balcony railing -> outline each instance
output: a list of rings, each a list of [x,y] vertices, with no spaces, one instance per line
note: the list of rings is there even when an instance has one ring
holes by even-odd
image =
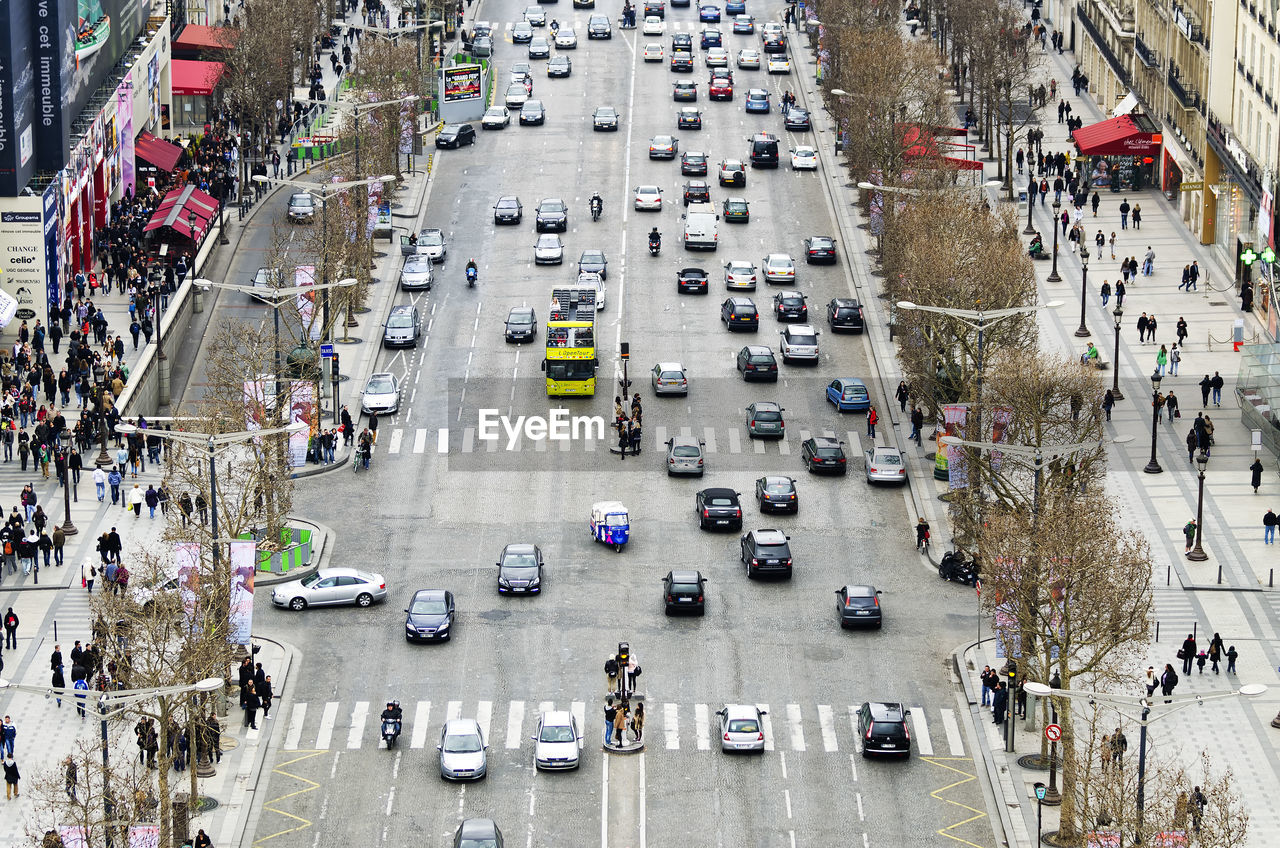
[[[1137,35],[1134,40],[1135,51],[1139,58],[1146,67],[1151,68],[1156,67],[1159,63],[1159,57],[1143,40],[1142,35]]]
[[[1077,6],[1077,16],[1082,26],[1106,61],[1122,86],[1131,87],[1130,74],[1125,66],[1108,44],[1104,35],[1087,15],[1083,6]]]
[[[1262,172],[1255,161],[1244,148],[1230,126],[1221,122],[1213,113],[1209,111],[1206,122],[1207,130],[1206,137],[1221,161],[1225,162],[1230,169],[1243,176],[1252,194],[1260,196],[1262,187]]]
[[[1167,76],[1169,88],[1183,107],[1189,110],[1196,110],[1200,102],[1200,95],[1194,86],[1185,86],[1176,76],[1172,67]]]

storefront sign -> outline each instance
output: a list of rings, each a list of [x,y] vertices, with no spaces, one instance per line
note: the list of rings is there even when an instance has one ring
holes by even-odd
[[[1204,187],[1204,181],[1195,181],[1193,182],[1183,182],[1180,187],[1182,192],[1201,191]]]
[[[28,321],[30,327],[36,317],[45,318],[46,273],[43,205],[45,200],[40,197],[5,198],[0,209],[0,288],[18,302],[13,322],[7,329],[15,332],[22,321]]]

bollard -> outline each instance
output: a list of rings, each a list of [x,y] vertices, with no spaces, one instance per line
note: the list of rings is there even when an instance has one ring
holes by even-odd
[[[1192,636],[1193,640],[1197,639],[1198,635],[1198,621],[1193,623],[1193,632]]]
[[[1155,623],[1155,638],[1154,640],[1157,644],[1159,641],[1160,623],[1158,619]]]
[[[1269,580],[1268,584],[1269,588],[1274,588],[1274,568],[1269,570]]]
[[[53,623],[53,639],[56,644],[59,640],[58,637],[58,633],[57,620],[55,619]]]
[[[1171,585],[1171,565],[1167,567],[1166,584],[1167,586]]]
[[[1220,564],[1218,567],[1217,580],[1217,584],[1221,586],[1222,580],[1222,567]]]

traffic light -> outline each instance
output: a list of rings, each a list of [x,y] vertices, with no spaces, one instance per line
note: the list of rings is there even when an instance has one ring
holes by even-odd
[[[616,659],[620,668],[620,670],[624,668],[629,660],[629,642],[620,642],[618,645],[618,649]]]
[[[620,358],[623,360],[629,360],[629,343],[624,341],[625,342],[620,342]]]

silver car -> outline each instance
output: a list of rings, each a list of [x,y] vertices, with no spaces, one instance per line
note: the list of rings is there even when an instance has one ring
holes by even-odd
[[[753,263],[742,261],[731,261],[725,264],[725,284],[727,289],[736,290],[755,290],[757,285],[757,270]]]
[[[722,751],[754,751],[763,752],[765,748],[765,738],[763,718],[768,713],[752,705],[728,704],[716,713],[720,721],[720,734]]]
[[[746,425],[750,437],[771,437],[782,438],[785,434],[785,424],[783,416],[784,408],[773,402],[754,402],[746,408]]]
[[[687,396],[688,392],[687,374],[682,364],[677,362],[662,362],[655,365],[651,373],[651,386],[656,396],[671,395]]]
[[[529,98],[529,94],[524,84],[518,83],[509,85],[504,96],[504,104],[507,109],[520,109]]]
[[[904,458],[899,448],[887,446],[878,446],[864,452],[865,466],[865,475],[868,483],[882,482],[905,483],[907,479],[907,472]]]
[[[535,246],[535,264],[560,264],[563,260],[563,245],[559,236],[555,234],[541,234]]]
[[[366,413],[391,414],[397,412],[400,400],[400,389],[398,381],[394,374],[386,372],[372,374],[361,397],[362,411]]]
[[[535,768],[539,770],[560,770],[577,769],[580,764],[580,751],[582,736],[573,715],[567,711],[549,711],[541,714],[537,726],[537,731],[532,738],[535,743]]]
[[[774,253],[766,256],[762,264],[765,281],[772,283],[793,283],[795,279],[795,263],[789,255],[780,253]]]
[[[366,572],[351,568],[339,567],[322,569],[298,580],[288,582],[274,587],[271,598],[273,605],[299,611],[311,606],[321,606],[349,604],[365,607],[385,601],[387,597],[386,583],[382,575]]]
[[[309,223],[315,220],[315,206],[314,199],[308,192],[297,192],[290,196],[288,208],[288,220],[291,222]]]
[[[758,50],[747,48],[738,51],[736,62],[739,69],[760,69],[760,55]]]
[[[400,276],[400,288],[407,291],[424,290],[430,290],[433,283],[433,263],[430,257],[423,254],[408,256],[405,260]]]
[[[417,244],[417,255],[427,255],[433,262],[444,262],[447,251],[447,246],[442,231],[437,228],[425,228],[419,232]]]
[[[705,453],[703,440],[688,436],[677,436],[667,440],[667,472],[669,476],[676,475],[684,475],[703,476],[705,468]]]
[[[393,307],[384,326],[383,346],[388,347],[407,346],[416,347],[419,339],[419,332],[420,322],[417,308],[408,304]]]
[[[507,108],[503,106],[495,106],[486,110],[482,118],[482,128],[488,130],[502,129],[510,125],[510,114]]]
[[[440,771],[442,778],[452,780],[482,780],[487,774],[487,747],[478,722],[474,719],[457,718],[447,721],[442,730],[440,743],[437,747],[440,759]]]
[[[780,331],[781,341],[780,346],[781,358],[785,364],[796,360],[811,362],[817,362],[819,357],[818,332],[812,325],[804,324],[796,324],[787,327]]]

